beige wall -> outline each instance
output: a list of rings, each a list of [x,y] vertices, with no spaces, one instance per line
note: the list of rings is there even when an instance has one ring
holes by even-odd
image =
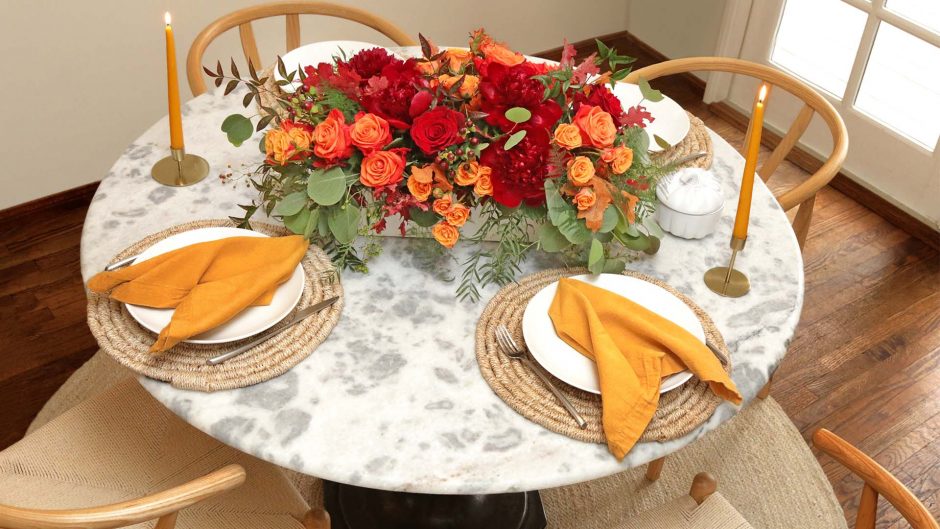
[[[164,49],[162,25],[163,11],[170,10],[174,16],[181,80],[188,46],[202,27],[226,12],[259,2],[255,0],[0,0],[0,50],[6,72],[0,84],[0,114],[3,126],[0,135],[0,187],[0,209],[101,179],[130,142],[166,112]],[[558,46],[564,36],[574,41],[625,29],[628,5],[625,0],[595,0],[587,10],[564,0],[478,0],[474,2],[357,0],[349,3],[383,15],[413,35],[421,31],[440,44],[461,44],[469,31],[484,25],[492,34],[524,52],[534,52]],[[383,37],[371,30],[333,19],[307,17],[302,24],[303,40],[353,39],[387,44]],[[256,32],[263,57],[283,52],[283,19],[258,24]],[[207,57],[241,56],[235,31],[208,49]],[[188,96],[188,86],[181,87]]]
[[[693,56],[708,56],[714,53],[720,30],[725,0],[630,0],[628,11],[628,30],[642,41],[671,59]],[[707,78],[707,74],[703,73],[700,77]]]

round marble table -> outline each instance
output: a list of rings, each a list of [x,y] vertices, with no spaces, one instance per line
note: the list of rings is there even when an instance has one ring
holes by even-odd
[[[475,494],[533,490],[564,485],[609,475],[676,451],[728,420],[738,411],[727,403],[691,434],[666,443],[640,443],[619,463],[603,445],[583,443],[549,431],[515,413],[493,393],[479,373],[474,354],[474,329],[492,289],[476,304],[455,301],[455,284],[426,269],[424,260],[414,258],[413,249],[427,241],[383,237],[384,253],[370,264],[370,274],[344,273],[346,304],[339,323],[325,342],[303,362],[277,379],[243,389],[208,393],[179,390],[157,380],[141,380],[146,389],[183,419],[226,444],[284,467],[337,482],[378,489],[443,494]],[[784,213],[760,180],[755,188],[750,237],[737,265],[751,277],[752,292],[736,300],[711,294],[701,279],[705,270],[727,262],[729,237],[737,192],[731,176],[740,174],[744,161],[724,140],[713,134],[715,157],[713,168],[723,181],[726,209],[717,234],[694,242],[668,236],[656,256],[645,256],[628,267],[664,280],[690,296],[712,315],[734,355],[733,378],[747,401],[753,399],[783,357],[799,317],[803,296],[803,270],[800,250]],[[82,235],[81,266],[86,280],[108,263],[117,252],[149,234],[183,222],[241,214],[236,204],[249,202],[253,192],[244,184],[222,184],[216,175],[248,169],[260,161],[256,140],[248,141],[240,148],[231,147],[219,127],[226,115],[241,111],[240,97],[209,93],[191,101],[183,110],[187,150],[205,157],[211,165],[210,178],[189,188],[163,187],[150,178],[150,167],[168,152],[168,124],[162,119],[130,145],[101,184],[89,210]],[[537,256],[527,261],[524,273],[548,265]]]

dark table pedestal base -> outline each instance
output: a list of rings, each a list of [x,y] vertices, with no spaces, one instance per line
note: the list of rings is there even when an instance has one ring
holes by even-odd
[[[324,495],[325,507],[332,517],[332,529],[545,529],[546,522],[540,497],[537,491],[486,495],[436,495],[383,491],[324,481]]]

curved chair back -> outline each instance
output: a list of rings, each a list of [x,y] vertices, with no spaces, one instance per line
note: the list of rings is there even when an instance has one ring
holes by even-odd
[[[378,16],[361,9],[328,2],[306,1],[292,1],[264,4],[235,11],[218,19],[205,28],[196,38],[190,48],[187,58],[187,75],[190,87],[194,97],[207,91],[202,68],[203,54],[210,43],[221,34],[237,26],[239,31],[240,41],[245,58],[256,67],[262,67],[251,23],[255,20],[284,15],[286,22],[286,47],[287,52],[300,46],[300,15],[318,15],[334,17],[357,22],[377,30],[399,45],[404,46],[415,44],[414,40],[392,23]]]
[[[868,456],[841,438],[826,429],[819,429],[813,435],[813,445],[846,467],[852,472],[862,478],[864,482],[856,520],[856,529],[875,529],[877,517],[877,507],[879,495],[883,497],[897,510],[913,529],[940,529],[940,525],[927,509],[907,488],[884,468]]]
[[[815,173],[801,183],[776,195],[777,200],[785,211],[799,207],[792,225],[800,246],[804,246],[811,221],[813,208],[817,192],[831,181],[839,171],[847,155],[848,135],[843,120],[831,103],[807,84],[784,72],[768,66],[739,59],[719,57],[692,57],[666,61],[633,71],[623,81],[635,84],[641,77],[650,80],[667,75],[697,71],[717,71],[744,75],[756,78],[787,91],[804,102],[803,107],[780,142],[758,171],[762,179],[767,182],[806,130],[814,115],[818,113],[828,126],[833,140],[833,149],[829,157]]]
[[[70,510],[44,510],[20,508],[0,505],[0,526],[4,529],[116,529],[156,519],[155,529],[173,529],[179,511],[196,503],[240,486],[246,479],[245,469],[238,465],[229,465],[184,484],[146,497],[112,505]]]

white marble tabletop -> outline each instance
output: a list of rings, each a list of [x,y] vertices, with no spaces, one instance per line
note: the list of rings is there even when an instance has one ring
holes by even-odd
[[[244,389],[207,393],[180,390],[149,378],[141,381],[152,395],[195,427],[234,447],[287,468],[339,482],[381,489],[433,493],[494,493],[548,488],[610,475],[678,450],[732,417],[737,410],[727,403],[693,433],[666,443],[640,443],[619,463],[603,445],[583,443],[549,431],[515,413],[493,393],[479,373],[474,354],[474,329],[492,289],[476,304],[455,301],[455,283],[429,269],[426,260],[415,258],[415,249],[428,241],[383,237],[384,253],[370,264],[370,274],[344,273],[346,304],[339,322],[328,339],[302,363],[276,379]],[[664,280],[688,295],[712,315],[734,355],[733,380],[750,402],[783,357],[798,321],[803,297],[803,260],[786,217],[760,179],[755,190],[749,241],[737,263],[751,277],[752,291],[741,299],[726,299],[711,293],[701,280],[704,270],[725,263],[737,192],[731,175],[739,175],[744,161],[725,141],[712,133],[715,151],[713,168],[722,179],[727,202],[718,232],[704,240],[690,241],[667,236],[658,255],[643,257],[628,267]],[[118,251],[154,232],[191,220],[223,218],[241,213],[236,204],[249,202],[253,193],[244,185],[221,184],[217,175],[249,168],[260,162],[256,139],[234,149],[219,128],[226,115],[240,111],[240,97],[207,94],[193,100],[183,109],[187,149],[209,160],[211,177],[189,188],[162,187],[149,177],[152,164],[169,153],[167,119],[155,124],[129,146],[100,185],[88,213],[82,236],[81,267],[86,280],[108,263]],[[526,273],[550,264],[536,256],[525,264]],[[457,264],[451,260],[439,265],[452,273]]]

